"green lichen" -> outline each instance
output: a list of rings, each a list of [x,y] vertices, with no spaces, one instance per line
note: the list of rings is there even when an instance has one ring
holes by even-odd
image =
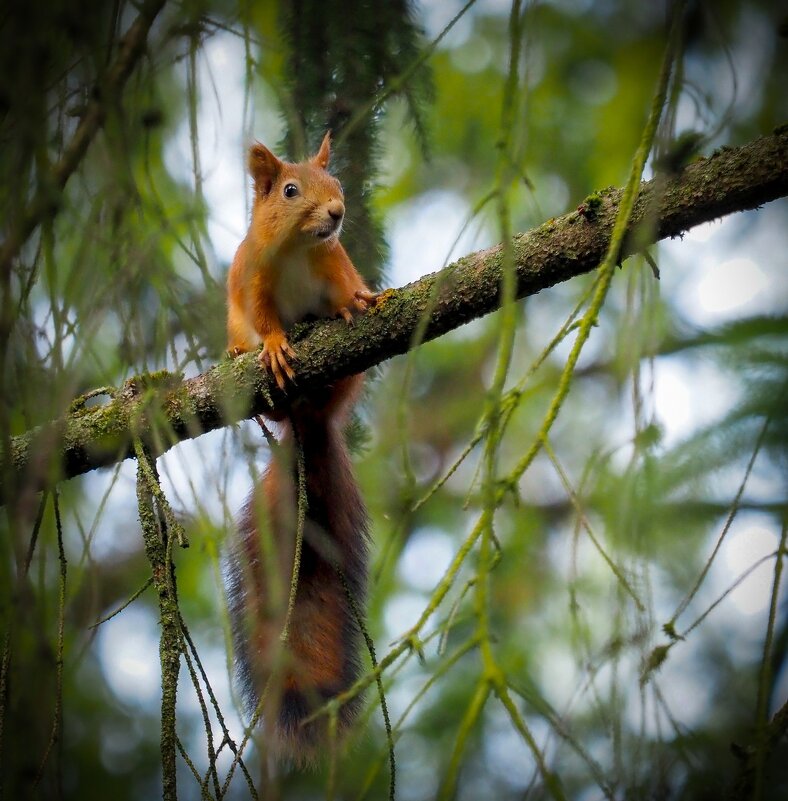
[[[84,393],[78,397],[72,400],[69,406],[69,414],[77,416],[92,412],[95,406],[87,407],[87,402],[95,397],[106,396],[113,399],[116,395],[118,390],[115,387],[105,386]]]
[[[597,192],[591,194],[586,197],[585,202],[589,207],[595,209],[602,205],[602,196]]]
[[[393,288],[388,288],[377,296],[377,299],[375,304],[371,306],[367,313],[376,314],[382,309],[385,304],[397,295],[397,291]]]
[[[142,374],[132,379],[137,381],[140,388],[144,390],[168,390],[173,388],[182,383],[184,378],[183,373],[174,373],[164,369]]]
[[[193,416],[194,412],[194,403],[185,385],[181,383],[173,389],[165,396],[163,404],[163,410],[168,420],[175,422],[179,421],[183,422]]]
[[[578,216],[590,221],[595,220],[602,205],[603,199],[601,193],[596,192],[587,196],[578,206],[576,211]]]

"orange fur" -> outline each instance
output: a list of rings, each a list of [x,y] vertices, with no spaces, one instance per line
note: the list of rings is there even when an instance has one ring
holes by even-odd
[[[366,579],[366,514],[354,478],[341,431],[361,388],[363,375],[343,378],[296,401],[289,410],[278,455],[273,457],[261,484],[244,509],[228,564],[228,592],[238,659],[251,707],[272,679],[264,714],[277,735],[274,750],[301,762],[312,761],[325,730],[325,721],[303,725],[303,719],[326,700],[347,689],[358,675],[359,629],[344,585],[362,606]],[[263,346],[259,357],[283,389],[294,376],[291,361],[296,356],[287,339],[286,328],[309,316],[340,316],[349,321],[375,301],[338,239],[345,210],[341,186],[326,170],[330,156],[330,138],[327,133],[316,156],[299,164],[284,163],[258,142],[249,151],[249,170],[255,183],[251,227],[237,251],[228,275],[228,350],[232,356]],[[294,453],[296,440],[302,448],[306,473],[307,515],[297,595],[285,655],[280,640],[290,584],[297,513],[297,479]],[[348,726],[358,707],[358,700],[342,707],[339,721]]]
[[[270,367],[280,387],[285,388],[287,378],[293,378],[290,360],[293,356],[284,329],[308,316],[344,316],[366,310],[371,294],[338,239],[345,208],[340,183],[325,170],[330,154],[330,136],[326,134],[318,154],[308,161],[296,164],[281,161],[259,142],[250,149],[249,166],[254,182],[252,218],[248,234],[237,250],[228,275],[228,351],[234,355],[252,350],[262,343],[261,360]],[[284,191],[295,186],[295,194],[289,198]]]

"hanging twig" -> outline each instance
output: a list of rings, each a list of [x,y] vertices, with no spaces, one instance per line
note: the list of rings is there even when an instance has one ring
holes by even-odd
[[[166,527],[162,528],[160,524],[164,516],[157,513],[148,476],[152,474],[157,481],[156,469],[142,444],[137,440],[135,444],[138,451],[137,490],[138,508],[145,550],[151,566],[153,580],[159,599],[161,633],[160,638],[160,658],[162,691],[160,748],[161,752],[163,801],[177,801],[176,766],[177,741],[176,728],[176,709],[177,685],[180,662],[180,646],[177,599],[172,558],[172,547],[173,537]]]
[[[54,716],[50,738],[33,784],[34,788],[38,786],[43,777],[46,764],[53,748],[58,747],[57,760],[57,798],[63,798],[62,775],[62,740],[61,742],[63,711],[63,677],[65,618],[67,562],[63,545],[63,535],[58,492],[56,489],[53,494],[53,500],[57,537],[59,572],[58,599],[58,631],[56,651],[55,704]]]

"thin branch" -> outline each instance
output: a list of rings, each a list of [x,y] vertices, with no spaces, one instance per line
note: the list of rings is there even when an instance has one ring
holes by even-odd
[[[89,626],[88,629],[92,630],[112,619],[125,610],[129,606],[153,584],[153,578],[151,575],[142,586],[118,608],[108,615],[100,619],[95,623]]]
[[[663,628],[667,632],[673,631],[679,617],[686,609],[694,598],[705,579],[739,510],[742,497],[755,462],[762,446],[771,418],[767,416],[761,428],[752,453],[726,519],[725,523],[714,547],[700,574],[691,589],[680,603],[670,620]]]
[[[396,793],[396,760],[392,727],[384,688],[382,675],[376,675],[376,681],[387,740],[389,763],[389,801],[394,801]],[[373,670],[378,667],[378,663],[374,644],[366,626],[362,612],[359,608],[344,574],[337,565],[335,565],[358,626],[362,634],[369,655]]]
[[[181,647],[179,636],[178,610],[172,559],[173,532],[160,530],[165,516],[155,509],[155,494],[151,491],[149,479],[141,463],[145,461],[157,480],[155,465],[142,445],[138,444],[137,499],[145,551],[151,566],[153,581],[158,595],[161,627],[160,644],[161,682],[162,686],[160,747],[161,753],[163,796],[164,801],[177,801],[176,776],[176,756],[177,746],[176,723],[176,699]]]
[[[754,761],[754,786],[753,797],[757,801],[764,798],[765,780],[765,767],[768,750],[769,731],[768,722],[768,701],[772,686],[771,663],[777,610],[780,594],[780,584],[788,539],[788,517],[783,520],[780,544],[775,564],[767,627],[758,685],[756,708],[756,747]]]
[[[95,88],[94,96],[88,105],[84,115],[71,140],[45,182],[40,181],[36,192],[28,207],[22,210],[0,248],[0,275],[9,272],[13,260],[38,225],[54,216],[57,210],[58,200],[67,182],[81,162],[89,147],[105,120],[108,106],[117,102],[125,84],[145,50],[149,30],[167,0],[148,0],[141,5],[139,14],[120,43],[117,57]]]
[[[345,142],[351,132],[364,122],[366,118],[380,108],[387,98],[403,90],[417,70],[428,60],[442,40],[457,22],[461,19],[476,0],[468,0],[460,10],[448,23],[439,34],[400,75],[396,76],[366,105],[359,109],[341,130],[335,141],[334,145],[337,149]]]
[[[59,494],[56,489],[53,495],[57,538],[59,571],[58,634],[56,652],[56,693],[54,717],[49,741],[39,767],[33,786],[37,788],[42,780],[47,762],[53,748],[58,747],[56,774],[56,790],[58,799],[62,799],[63,795],[62,778],[62,746],[63,708],[63,678],[66,592],[67,564],[63,543],[63,533],[61,516],[59,504]]]
[[[408,349],[425,310],[429,311],[425,342],[499,308],[503,250],[502,244],[461,258],[442,273],[430,274],[401,289],[384,292],[376,309],[360,318],[352,329],[337,320],[297,326],[290,336],[299,355],[295,366],[297,383],[287,396],[279,390],[253,354],[222,362],[201,375],[184,382],[178,375],[163,373],[135,378],[103,406],[77,409],[60,419],[12,438],[9,471],[14,487],[0,486],[0,500],[19,487],[47,487],[57,476],[51,462],[60,463],[60,478],[69,478],[133,455],[133,436],[140,436],[156,456],[183,440],[271,409],[283,410],[299,393],[366,369]],[[678,236],[693,226],[788,195],[788,125],[740,148],[724,148],[710,157],[691,164],[681,175],[668,179],[661,177],[641,185],[628,231],[638,233],[623,240],[622,258],[660,239]],[[622,192],[611,188],[594,196],[594,214],[570,213],[512,239],[517,281],[516,294],[519,299],[596,268],[606,253]],[[140,395],[139,384],[157,389],[158,406]],[[430,303],[435,282],[443,283],[436,303]]]

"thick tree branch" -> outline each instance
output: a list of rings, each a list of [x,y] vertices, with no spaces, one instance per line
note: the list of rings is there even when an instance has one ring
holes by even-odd
[[[77,168],[98,131],[105,121],[108,103],[117,102],[125,84],[145,50],[148,33],[155,19],[167,0],[147,0],[141,6],[137,17],[121,40],[116,58],[94,90],[94,96],[60,159],[53,167],[47,182],[41,182],[29,206],[18,215],[0,249],[0,273],[6,273],[22,247],[38,225],[56,213],[60,195],[70,177]]]
[[[297,384],[288,397],[280,392],[252,354],[218,364],[200,376],[185,381],[166,373],[141,377],[129,383],[103,406],[88,408],[77,400],[65,417],[12,439],[10,472],[17,487],[44,486],[132,456],[132,435],[141,436],[156,455],[178,442],[270,409],[270,403],[281,409],[300,392],[372,366],[408,350],[420,320],[427,314],[426,341],[498,308],[502,264],[501,245],[465,256],[439,273],[431,274],[401,289],[386,291],[377,307],[348,329],[340,321],[323,321],[297,329],[292,336],[299,357],[296,364]],[[679,235],[693,226],[733,212],[753,208],[788,194],[788,125],[774,133],[739,148],[723,148],[709,158],[694,163],[677,177],[659,177],[642,185],[622,258],[660,239]],[[605,253],[620,198],[620,190],[610,189],[589,197],[577,210],[513,238],[520,298],[594,269]],[[0,487],[0,498],[9,490]]]

